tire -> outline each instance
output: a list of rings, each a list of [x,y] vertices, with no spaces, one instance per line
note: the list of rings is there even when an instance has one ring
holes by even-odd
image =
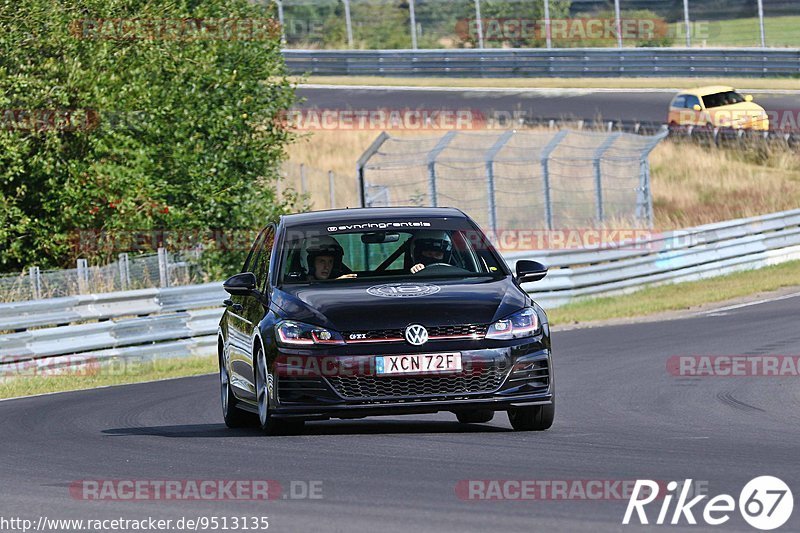
[[[253,418],[251,413],[242,410],[237,407],[237,401],[231,389],[229,375],[223,358],[221,356],[220,361],[220,390],[223,416],[225,424],[228,428],[239,428],[251,425]]]
[[[270,414],[270,398],[269,375],[266,365],[266,359],[260,350],[256,350],[254,354],[256,390],[258,410],[258,425],[266,435],[280,435],[301,433],[304,426],[304,420],[300,419],[277,419]]]
[[[535,406],[515,408],[508,410],[508,418],[514,430],[519,431],[543,431],[549,429],[553,424],[555,412],[555,400],[552,404]]]
[[[486,423],[491,421],[495,415],[494,411],[488,410],[476,410],[472,411],[457,412],[456,416],[459,422],[464,424],[473,423]]]

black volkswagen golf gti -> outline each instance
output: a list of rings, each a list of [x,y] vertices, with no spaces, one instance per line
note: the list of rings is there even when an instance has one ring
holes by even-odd
[[[451,411],[463,423],[489,422],[497,411],[506,411],[515,430],[546,430],[552,425],[555,409],[554,386],[549,327],[545,313],[519,285],[544,278],[547,269],[535,261],[517,261],[515,277],[477,225],[461,211],[450,208],[368,208],[326,211],[289,215],[260,231],[241,272],[223,283],[230,296],[218,331],[221,395],[225,423],[232,428],[256,422],[267,434],[299,431],[306,420]]]

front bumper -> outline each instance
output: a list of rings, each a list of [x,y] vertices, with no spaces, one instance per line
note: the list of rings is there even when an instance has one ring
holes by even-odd
[[[494,410],[507,410],[514,407],[548,404],[553,401],[553,371],[550,350],[535,340],[525,344],[501,348],[460,350],[463,368],[461,372],[446,375],[390,376],[376,376],[362,370],[373,361],[375,356],[334,356],[327,363],[318,364],[319,359],[288,356],[277,368],[273,397],[272,415],[281,418],[297,417],[306,419],[357,418],[366,416],[433,413],[441,411]],[[313,362],[314,372],[308,370],[307,361]]]

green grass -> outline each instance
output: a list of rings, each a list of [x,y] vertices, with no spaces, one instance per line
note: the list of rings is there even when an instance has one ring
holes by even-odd
[[[581,323],[608,319],[644,316],[663,312],[684,310],[710,303],[714,303],[794,286],[800,286],[800,261],[792,261],[773,266],[716,277],[704,280],[652,287],[627,295],[589,299],[576,302],[547,311],[551,324],[558,325]]]
[[[8,398],[64,391],[78,390],[188,376],[207,374],[217,371],[216,356],[197,357],[162,359],[140,361],[120,360],[109,364],[93,365],[83,370],[73,371],[66,370],[61,373],[51,370],[32,375],[33,371],[22,371],[19,377],[0,377],[0,398]]]
[[[713,47],[718,46],[761,46],[758,17],[715,21],[708,21],[700,25],[696,24],[692,40],[692,45]],[[764,22],[766,41],[767,46],[778,47],[800,47],[800,16],[765,16]],[[683,46],[685,42],[683,22],[673,24],[673,29],[676,33],[675,46]]]
[[[296,83],[339,85],[368,85],[430,87],[451,87],[530,88],[534,89],[545,88],[621,88],[648,89],[652,88],[681,89],[709,85],[724,85],[749,89],[767,89],[800,90],[800,78],[755,78],[735,77],[657,78],[636,77],[622,78],[471,78],[417,77],[412,78],[373,76],[311,76],[307,78],[294,78]]]

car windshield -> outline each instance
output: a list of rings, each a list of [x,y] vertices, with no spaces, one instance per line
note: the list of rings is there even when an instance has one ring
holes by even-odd
[[[326,230],[311,229],[302,231],[292,230],[288,232],[283,244],[281,266],[281,282],[289,284],[320,282],[338,282],[342,280],[388,278],[394,281],[409,281],[432,277],[448,277],[503,276],[505,273],[483,234],[475,229],[425,229],[403,228],[397,230],[352,232],[331,234]]]
[[[734,91],[726,91],[707,95],[702,97],[706,108],[712,108],[744,102],[745,100],[742,96]]]

